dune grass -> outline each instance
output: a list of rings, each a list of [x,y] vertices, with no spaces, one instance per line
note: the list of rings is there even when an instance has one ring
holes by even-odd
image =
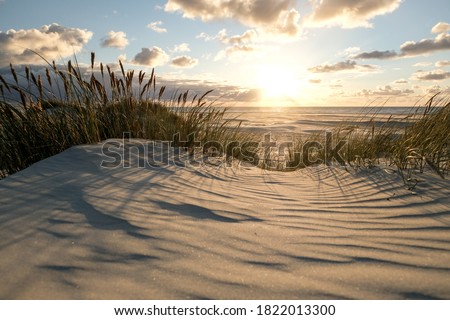
[[[304,134],[296,137],[296,141],[286,150],[285,154],[280,156],[280,150],[276,150],[272,153],[261,151],[259,166],[265,169],[280,171],[290,171],[321,164],[353,167],[357,170],[361,168],[369,168],[381,164],[395,168],[408,187],[416,186],[417,181],[412,178],[413,173],[421,173],[427,167],[443,178],[450,173],[450,103],[445,96],[439,94],[432,97],[424,106],[420,106],[410,109],[410,113],[405,115],[401,118],[387,115],[383,117],[379,114],[380,109],[371,109],[361,116],[359,124],[346,125],[345,123],[335,128],[331,128],[314,134]]]
[[[380,125],[375,125],[374,121],[370,121],[365,126],[347,127],[343,126],[335,129],[334,134],[337,140],[347,140],[347,147],[343,149],[342,155],[347,163],[354,167],[370,167],[383,162],[390,166],[394,166],[407,184],[416,183],[411,181],[413,172],[423,172],[427,166],[443,178],[449,174],[450,168],[450,103],[447,97],[437,93],[425,105],[411,109],[411,112],[400,119],[394,119],[391,115]],[[375,119],[375,113],[371,119]]]
[[[450,172],[450,103],[439,95],[432,97],[425,106],[416,108],[402,119],[387,118],[380,124],[375,122],[378,113],[362,115],[361,125],[341,126],[324,133],[300,136],[282,155],[278,150],[271,151],[264,148],[257,137],[240,129],[240,122],[228,116],[226,109],[214,107],[216,102],[208,100],[209,91],[200,96],[191,96],[188,91],[177,93],[168,99],[164,99],[165,87],[157,87],[154,69],[148,76],[144,72],[126,71],[121,61],[115,71],[101,63],[95,64],[95,54],[91,53],[91,66],[84,74],[78,64],[70,61],[63,68],[48,62],[44,72],[36,74],[27,66],[19,74],[11,64],[9,81],[0,75],[0,178],[21,170],[36,162],[61,152],[75,145],[97,143],[110,138],[122,138],[125,132],[131,138],[171,141],[173,146],[192,148],[199,143],[206,154],[211,147],[229,159],[237,158],[267,170],[290,171],[322,163],[329,165],[347,165],[357,168],[374,166],[382,161],[396,168],[407,184],[411,186],[412,171],[422,171],[428,166],[443,178]],[[342,141],[346,143],[339,150],[340,159],[336,160],[329,148]]]
[[[169,141],[175,146],[189,147],[194,144],[194,139],[203,145],[208,141],[216,141],[224,146],[230,141],[246,139],[245,135],[239,131],[240,123],[225,117],[226,110],[214,107],[214,101],[207,101],[209,91],[200,96],[190,97],[189,92],[182,92],[167,100],[163,99],[165,87],[157,87],[154,69],[148,77],[142,70],[136,76],[134,71],[125,71],[123,64],[119,61],[120,70],[117,75],[109,66],[95,65],[95,54],[92,52],[90,75],[83,75],[79,66],[69,61],[64,68],[57,67],[54,62],[48,64],[44,75],[35,73],[26,66],[24,74],[17,73],[14,66],[10,64],[11,82],[0,76],[0,155],[0,178],[23,169],[36,162],[56,154],[75,145],[96,143],[111,138],[122,138],[125,132],[132,138]]]

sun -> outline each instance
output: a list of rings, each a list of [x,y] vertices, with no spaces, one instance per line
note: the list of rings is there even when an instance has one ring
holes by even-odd
[[[301,84],[294,71],[285,66],[270,65],[266,65],[259,68],[258,73],[257,84],[262,92],[263,98],[270,100],[281,99],[296,99],[300,93]]]

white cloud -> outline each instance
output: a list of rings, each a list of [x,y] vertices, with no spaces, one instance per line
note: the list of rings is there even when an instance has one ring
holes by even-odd
[[[425,67],[430,66],[433,64],[430,62],[419,62],[415,64],[414,63],[413,67]]]
[[[292,10],[282,12],[280,15],[278,20],[274,26],[274,30],[272,30],[272,33],[284,35],[290,37],[296,37],[300,32],[300,25],[299,23],[300,19],[300,15],[298,11],[294,9],[290,9]]]
[[[160,27],[163,24],[162,21],[156,21],[147,25],[147,29],[148,28],[158,33],[166,33],[167,31],[167,29]]]
[[[259,40],[257,31],[253,29],[248,30],[241,34],[229,36],[226,29],[221,29],[216,35],[212,36],[207,34],[203,32],[196,37],[202,39],[206,41],[211,41],[216,40],[228,46],[226,48],[220,51],[216,55],[214,60],[217,61],[222,59],[227,58],[234,61],[240,61],[244,58],[254,57],[254,53],[262,53],[263,46],[256,45],[252,42]]]
[[[360,65],[356,63],[357,62],[350,60],[346,60],[348,61],[339,62],[335,64],[330,65],[326,64],[327,65],[321,65],[310,68],[308,70],[313,73],[330,73],[346,71],[357,72],[371,72],[376,70],[376,67],[375,67],[371,65]]]
[[[443,67],[450,66],[450,61],[448,60],[441,60],[437,62],[436,62],[435,66],[438,67]]]
[[[242,44],[237,44],[230,46],[225,49],[220,51],[215,57],[214,60],[216,61],[220,60],[224,58],[227,58],[235,62],[239,62],[246,58],[250,58],[260,50],[260,47],[252,45]]]
[[[226,31],[224,28],[219,34],[219,38],[222,43],[235,45],[238,44],[243,44],[253,42],[257,36],[257,34],[255,30],[249,30],[245,31],[242,35],[236,35],[229,37],[227,36]]]
[[[121,31],[116,32],[114,31],[110,31],[106,37],[101,40],[101,46],[104,47],[116,48],[120,49],[124,49],[129,43],[125,33]]]
[[[426,81],[440,81],[445,80],[450,78],[450,73],[440,69],[436,69],[438,70],[428,71],[419,71],[415,73],[414,72],[413,78],[417,80]]]
[[[295,8],[293,8],[294,1],[290,0],[280,0],[276,1],[270,0],[217,0],[213,1],[209,0],[168,0],[164,10],[171,12],[181,11],[184,17],[193,19],[198,18],[204,21],[208,21],[222,19],[233,19],[240,22],[244,25],[263,30],[269,34],[282,35],[289,37],[297,37],[300,33],[300,26],[299,19],[300,15]]]
[[[183,43],[179,45],[174,46],[173,52],[189,52],[191,51],[189,47],[189,44],[187,43]]]
[[[14,30],[12,29],[5,32],[0,31],[0,65],[6,65],[10,63],[17,64],[41,64],[45,62],[37,55],[33,51],[38,53],[48,60],[56,60],[68,57],[81,51],[84,46],[92,37],[93,33],[85,29],[71,28],[65,27],[57,24],[43,25],[40,29]]]
[[[446,33],[450,31],[450,24],[442,22],[438,22],[432,29],[432,33],[436,33],[438,34],[442,33]]]
[[[307,19],[307,24],[311,26],[340,26],[344,28],[368,27],[372,27],[370,20],[377,16],[390,13],[397,9],[401,4],[402,0],[327,0],[313,0],[312,2],[315,4],[313,13]]]
[[[199,60],[188,56],[183,56],[176,57],[172,60],[171,64],[173,67],[182,68],[191,68],[197,65]]]
[[[209,41],[214,40],[214,37],[211,36],[204,32],[202,32],[195,37],[198,39],[204,39],[205,41]]]
[[[140,52],[135,56],[132,62],[136,63],[136,64],[149,66],[153,67],[160,66],[165,64],[169,61],[169,57],[166,52],[162,49],[158,47],[154,46],[153,48],[142,48]]]
[[[351,56],[353,56],[357,53],[361,51],[360,47],[351,47],[347,48],[343,51],[338,54],[341,55],[342,55],[346,57]]]
[[[399,79],[395,81],[394,80],[394,84],[406,84],[409,82],[405,79]]]
[[[226,29],[222,29],[214,36],[209,35],[204,32],[200,33],[196,38],[203,39],[206,41],[210,41],[217,40],[224,44],[233,44],[231,45],[249,43],[255,41],[258,35],[255,29],[251,29],[246,31],[240,35],[228,36],[228,33]]]

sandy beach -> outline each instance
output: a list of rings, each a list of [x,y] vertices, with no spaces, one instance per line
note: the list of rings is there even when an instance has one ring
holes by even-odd
[[[0,317],[7,319],[109,319],[124,316],[238,318],[317,316],[344,319],[443,319],[450,316],[450,1],[363,0],[240,0],[76,1],[72,2],[0,0]]]
[[[414,191],[408,190],[399,176],[393,170],[380,167],[359,170],[318,166],[291,172],[273,172],[242,165],[229,168],[211,165],[187,168],[170,165],[156,167],[106,168],[99,166],[104,158],[100,144],[77,146],[0,181],[0,271],[2,275],[0,299],[450,299],[450,183],[429,170],[419,176],[420,182]]]

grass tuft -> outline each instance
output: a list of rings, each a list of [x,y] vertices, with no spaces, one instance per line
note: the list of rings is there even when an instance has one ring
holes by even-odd
[[[36,162],[61,152],[75,145],[96,143],[111,138],[122,138],[125,132],[132,138],[172,141],[174,136],[180,137],[178,144],[188,147],[195,142],[186,137],[193,136],[202,143],[209,141],[217,141],[224,145],[228,142],[242,137],[239,131],[240,124],[225,117],[225,110],[216,108],[213,103],[207,101],[208,91],[199,98],[195,97],[191,100],[188,92],[181,93],[179,99],[163,100],[165,90],[164,86],[157,90],[156,77],[154,69],[146,82],[144,71],[139,72],[136,80],[134,71],[126,71],[120,60],[120,75],[116,75],[108,65],[106,74],[102,63],[100,63],[99,78],[95,77],[95,53],[91,54],[91,76],[84,76],[77,63],[68,62],[64,68],[58,68],[53,60],[45,70],[46,84],[42,80],[43,75],[35,76],[30,68],[26,68],[23,81],[11,63],[10,68],[13,82],[8,82],[4,77],[0,78],[1,87],[0,106],[0,178],[21,170]],[[140,90],[135,90],[136,82]]]

